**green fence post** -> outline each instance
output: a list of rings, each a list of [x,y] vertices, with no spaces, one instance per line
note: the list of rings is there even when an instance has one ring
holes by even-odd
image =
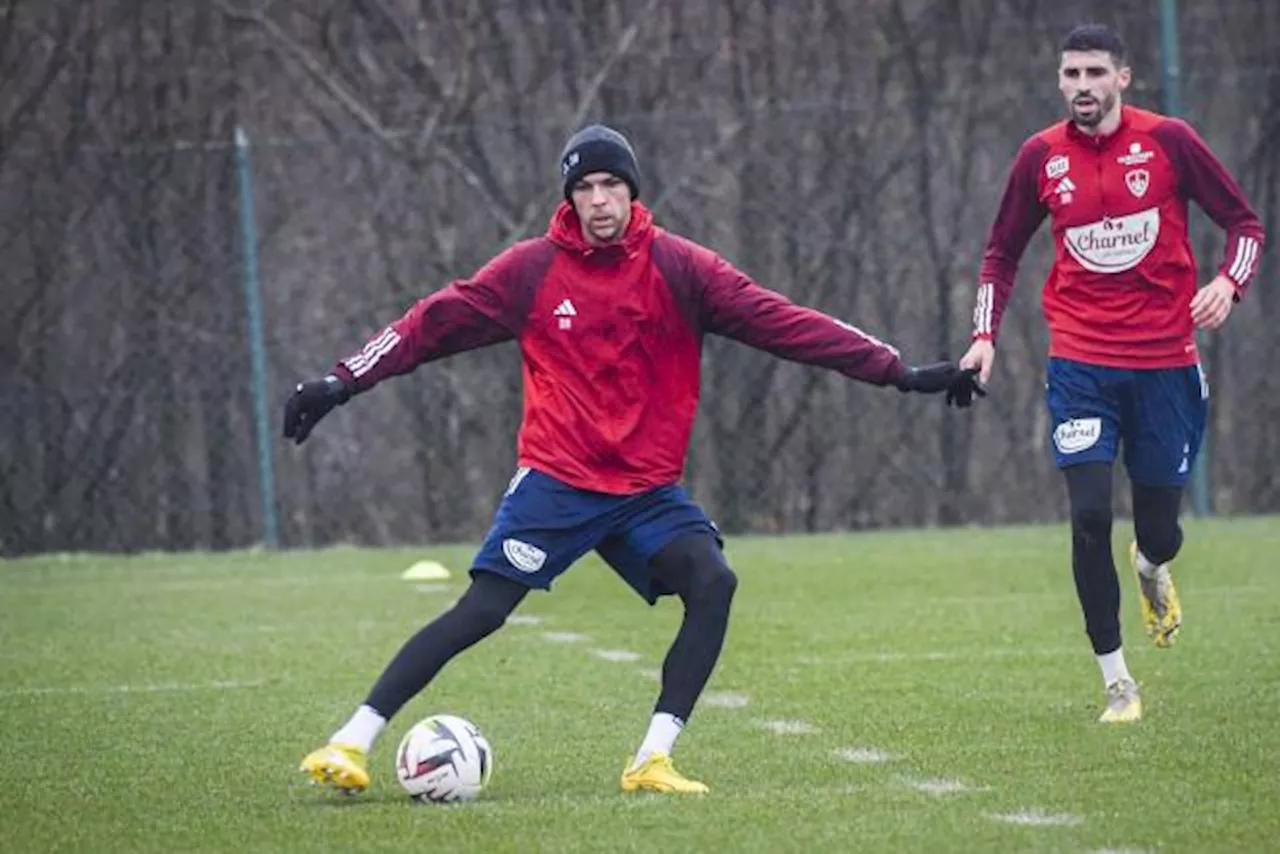
[[[1177,0],[1158,0],[1159,6],[1164,104],[1165,113],[1172,116],[1182,116],[1180,65],[1180,43],[1178,29],[1178,13]],[[1190,481],[1190,493],[1192,512],[1201,518],[1212,514],[1212,504],[1209,477],[1209,437],[1207,431],[1194,465]],[[1203,355],[1203,339],[1200,349]],[[1201,355],[1202,367],[1205,358]]]
[[[267,378],[263,312],[258,261],[258,232],[255,213],[249,137],[242,127],[237,126],[235,132],[236,163],[238,179],[240,220],[243,246],[244,278],[249,334],[252,396],[257,449],[264,544],[271,549],[279,547],[279,529],[271,436],[267,407]]]

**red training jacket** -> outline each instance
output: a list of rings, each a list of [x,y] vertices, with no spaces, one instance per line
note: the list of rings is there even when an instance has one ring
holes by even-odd
[[[633,201],[630,225],[621,243],[598,248],[587,244],[572,205],[562,201],[545,236],[519,242],[497,256],[469,279],[455,282],[422,300],[334,369],[358,393],[388,377],[409,372],[422,363],[515,338],[523,355],[524,413],[518,439],[519,464],[547,473],[579,489],[629,495],[677,482],[682,475],[699,396],[701,344],[705,333],[724,335],[786,359],[828,368],[875,385],[891,384],[905,369],[895,349],[858,329],[759,286],[712,251],[657,227],[645,206]]]
[[[976,337],[995,338],[1012,290],[1019,262],[1029,240],[1047,214],[1052,217],[1055,260],[1043,288],[1043,311],[1050,330],[1050,355],[1099,365],[1123,368],[1182,367],[1199,363],[1189,305],[1200,284],[1188,232],[1188,201],[1193,199],[1226,234],[1225,257],[1218,270],[1235,284],[1237,298],[1242,297],[1255,273],[1265,240],[1262,225],[1237,184],[1194,130],[1184,121],[1124,105],[1118,131],[1101,139],[1081,132],[1070,120],[1055,124],[1025,141],[1017,155],[985,250],[974,320]]]

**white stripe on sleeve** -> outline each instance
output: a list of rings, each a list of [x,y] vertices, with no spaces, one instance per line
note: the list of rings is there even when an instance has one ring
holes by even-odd
[[[857,335],[872,344],[890,351],[896,357],[901,357],[898,349],[855,326],[844,321],[833,318],[839,326]]]
[[[1228,276],[1239,285],[1245,284],[1252,275],[1254,266],[1257,260],[1260,248],[1257,239],[1249,236],[1240,236],[1237,241],[1234,258],[1228,270]]]
[[[974,330],[976,334],[987,335],[992,334],[992,325],[994,302],[994,283],[986,282],[979,287],[973,315]]]
[[[373,368],[381,358],[393,349],[401,340],[399,334],[389,326],[383,333],[365,345],[359,353],[344,362],[355,378],[359,378]]]

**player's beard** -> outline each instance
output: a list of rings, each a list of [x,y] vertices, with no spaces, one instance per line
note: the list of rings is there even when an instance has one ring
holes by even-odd
[[[1074,101],[1070,104],[1070,110],[1073,122],[1083,128],[1092,128],[1098,126],[1106,115],[1110,114],[1116,103],[1116,96],[1112,94],[1103,97],[1091,96],[1093,100],[1093,108],[1091,112],[1081,113]]]

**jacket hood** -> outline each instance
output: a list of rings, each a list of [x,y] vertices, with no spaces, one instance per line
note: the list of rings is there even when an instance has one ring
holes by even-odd
[[[568,201],[563,201],[558,206],[550,222],[547,232],[548,239],[557,246],[567,251],[586,256],[598,253],[603,256],[613,252],[622,252],[633,257],[653,235],[654,229],[652,214],[644,205],[636,201],[631,202],[631,217],[627,229],[620,242],[602,246],[593,245],[586,240],[580,220],[572,204]]]

